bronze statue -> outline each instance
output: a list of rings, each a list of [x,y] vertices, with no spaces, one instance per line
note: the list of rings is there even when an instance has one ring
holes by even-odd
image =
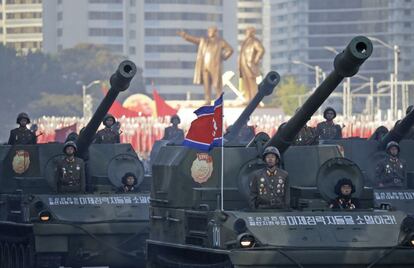
[[[259,63],[262,58],[265,51],[262,44],[255,36],[256,29],[253,27],[247,27],[245,31],[246,37],[241,46],[239,58],[239,72],[242,79],[242,85],[243,91],[247,93],[247,98],[249,101],[257,94],[257,90],[256,77],[260,75]]]
[[[208,28],[207,37],[198,37],[190,35],[183,31],[178,31],[177,34],[186,40],[199,46],[198,47],[193,83],[197,84],[204,84],[205,101],[209,106],[211,102],[211,85],[216,89],[216,97],[219,97],[222,92],[222,61],[227,59],[232,55],[233,51],[232,47],[223,39],[218,36],[217,28],[213,26]]]

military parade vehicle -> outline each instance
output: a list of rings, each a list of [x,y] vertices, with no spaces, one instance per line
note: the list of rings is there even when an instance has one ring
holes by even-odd
[[[84,159],[86,164],[87,193],[58,194],[56,190],[57,183],[55,174],[56,160],[62,157],[63,144],[55,143],[28,145],[0,145],[0,267],[9,268],[56,267],[65,266],[76,267],[85,266],[136,267],[144,264],[145,248],[145,241],[149,233],[148,219],[149,193],[149,181],[145,179],[143,165],[130,144],[91,144],[96,132],[107,112],[119,93],[127,89],[136,72],[136,65],[130,61],[123,61],[110,79],[111,87],[84,130],[80,134],[77,140],[77,154]],[[125,172],[133,172],[137,178],[140,191],[136,193],[114,194],[114,188],[121,186],[121,178]]]
[[[361,138],[350,138],[332,141],[323,141],[323,143],[335,144],[339,145],[345,157],[356,163],[360,168],[364,176],[365,186],[374,187],[374,201],[375,207],[387,207],[391,209],[396,209],[404,211],[410,214],[414,214],[414,158],[411,156],[414,149],[414,141],[411,139],[403,139],[411,130],[414,125],[414,113],[411,109],[402,120],[397,121],[394,127],[382,137],[365,139]],[[399,157],[405,161],[407,173],[407,178],[406,187],[377,188],[375,187],[378,182],[378,178],[376,178],[376,166],[386,155],[386,145],[392,141],[399,143],[400,147],[400,152]]]
[[[160,152],[153,161],[150,206],[150,237],[147,243],[147,267],[197,267],[234,268],[247,267],[342,267],[412,267],[414,263],[413,247],[414,219],[403,212],[384,209],[373,209],[373,189],[364,185],[364,175],[359,166],[343,156],[340,146],[333,144],[305,146],[290,146],[300,130],[345,77],[351,77],[357,73],[361,65],[372,53],[372,44],[368,38],[359,36],[352,39],[346,49],[335,58],[334,69],[290,120],[272,138],[260,132],[247,146],[231,142],[236,133],[226,133],[224,148],[217,147],[206,153],[182,146],[166,145],[159,148]],[[290,192],[287,209],[249,209],[250,182],[256,171],[264,167],[262,152],[269,145],[278,147],[282,155],[283,168],[289,173],[288,179]],[[361,209],[334,211],[328,208],[328,202],[335,198],[334,187],[343,176],[349,178],[355,187],[355,197],[360,198]],[[263,95],[278,84],[279,76],[270,72],[259,86],[258,95]],[[231,131],[239,131],[237,126],[248,119],[242,115]],[[245,110],[253,109],[257,102],[256,96]]]

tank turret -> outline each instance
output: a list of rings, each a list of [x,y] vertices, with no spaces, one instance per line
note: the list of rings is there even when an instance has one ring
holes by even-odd
[[[78,149],[77,154],[80,157],[84,158],[89,146],[92,142],[94,138],[96,132],[105,116],[116,99],[119,93],[126,90],[129,86],[132,79],[135,75],[137,71],[136,65],[132,61],[126,60],[121,62],[118,68],[115,73],[111,76],[110,81],[111,87],[106,95],[100,104],[85,128],[80,134],[77,140],[77,145]]]
[[[269,72],[258,86],[258,92],[246,107],[243,111],[239,117],[234,123],[231,128],[224,136],[226,142],[231,143],[238,135],[243,126],[248,122],[249,118],[261,101],[262,101],[264,97],[269,95],[273,93],[274,88],[277,86],[280,81],[280,75],[274,71]]]
[[[364,61],[372,54],[373,48],[371,41],[367,38],[363,36],[354,37],[343,52],[337,55],[334,61],[334,70],[329,75],[312,94],[289,121],[271,138],[265,146],[276,146],[282,154],[289,147],[296,136],[306,123],[322,104],[336,88],[345,77],[350,77],[356,74]]]

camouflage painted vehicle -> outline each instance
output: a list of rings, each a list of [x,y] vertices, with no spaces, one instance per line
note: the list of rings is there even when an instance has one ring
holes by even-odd
[[[350,159],[360,167],[364,175],[366,187],[374,187],[376,181],[375,172],[376,166],[380,160],[384,158],[386,154],[385,149],[387,144],[391,141],[395,141],[399,143],[401,148],[400,157],[406,161],[407,173],[407,189],[387,189],[383,188],[374,189],[374,203],[376,208],[385,207],[392,209],[398,209],[410,214],[414,214],[414,158],[412,153],[414,149],[414,140],[410,139],[403,139],[407,133],[409,133],[414,124],[414,111],[411,111],[401,120],[385,135],[380,140],[352,138],[335,141],[341,148],[346,158]]]
[[[54,175],[55,160],[62,155],[63,144],[56,143],[32,145],[0,146],[0,267],[15,268],[73,266],[71,267],[106,265],[113,267],[124,267],[144,265],[145,240],[149,233],[148,229],[149,183],[144,177],[144,170],[141,162],[130,144],[91,144],[96,131],[110,107],[120,92],[126,90],[136,71],[135,63],[124,60],[110,79],[111,88],[77,141],[79,156],[86,160],[87,183],[89,190],[87,194],[56,194],[56,179]],[[140,193],[132,194],[114,194],[113,188],[121,185],[121,176],[128,171],[135,173],[138,179]]]
[[[344,51],[335,58],[334,69],[297,112],[276,135],[270,138],[264,134],[259,134],[247,146],[233,145],[230,140],[224,148],[224,158],[223,182],[221,178],[221,148],[215,148],[208,154],[180,146],[163,146],[153,164],[153,179],[150,202],[150,238],[147,242],[147,267],[197,267],[234,268],[249,267],[342,267],[413,267],[414,257],[411,241],[414,230],[414,219],[399,211],[373,210],[373,188],[364,188],[363,175],[357,164],[343,157],[338,145],[290,146],[295,136],[324,101],[344,78],[356,74],[360,65],[372,54],[372,43],[366,38],[361,36],[353,39]],[[289,172],[291,208],[287,210],[249,209],[249,189],[252,173],[265,166],[260,155],[267,144],[277,146],[283,155],[284,169]],[[333,190],[335,184],[342,177],[349,177],[357,189],[355,195],[361,202],[361,209],[348,211],[333,211],[328,208],[328,202],[335,197]]]

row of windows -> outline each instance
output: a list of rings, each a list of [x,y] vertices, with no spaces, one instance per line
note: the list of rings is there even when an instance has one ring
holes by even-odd
[[[15,27],[13,28],[7,28],[6,31],[9,34],[14,34],[31,33],[41,33],[42,31],[42,27]]]
[[[260,18],[239,18],[238,21],[238,23],[247,23],[256,24],[260,24],[262,23],[262,19]]]
[[[337,33],[345,34],[349,33],[349,34],[353,33],[355,34],[359,33],[374,32],[387,32],[389,27],[387,23],[385,22],[376,22],[378,23],[360,24],[338,25],[330,25],[312,26],[308,27],[309,33],[310,34],[339,34]]]
[[[262,29],[256,29],[256,35],[261,35],[262,33]],[[244,34],[245,33],[245,29],[239,29],[238,32],[238,34]]]
[[[195,64],[193,61],[148,61],[145,62],[145,66],[146,68],[157,69],[193,69]]]
[[[193,29],[165,28],[146,28],[145,31],[145,35],[150,37],[151,36],[177,36],[177,31],[180,30],[184,30],[186,33],[197,36],[205,36],[207,32],[206,29]],[[220,30],[218,35],[222,35],[222,31]]]
[[[29,19],[42,18],[42,13],[38,12],[21,12],[17,13],[7,13],[6,16],[7,19]]]
[[[107,36],[118,37],[122,37],[123,35],[123,30],[120,28],[89,28],[89,36]]]
[[[170,53],[175,52],[179,53],[183,52],[190,53],[195,53],[197,50],[197,46],[191,45],[146,45],[145,48],[145,52],[150,53]]]
[[[176,85],[191,85],[193,84],[193,80],[192,78],[188,78],[172,77],[171,78],[165,77],[154,77],[150,78],[146,78],[144,83],[149,84],[153,83],[156,85],[167,85],[171,86]]]
[[[326,1],[327,0],[313,0],[308,2],[309,8],[309,10],[316,9],[327,9],[325,10],[334,9],[340,9],[363,8],[371,8],[388,7],[389,1],[387,0],[372,0],[368,1],[354,0],[330,0],[328,5]]]
[[[88,18],[91,20],[122,20],[123,18],[123,13],[121,12],[89,12],[88,14]]]
[[[7,46],[15,48],[16,50],[25,49],[40,49],[42,44],[42,42],[11,42],[13,43],[8,43]]]
[[[309,22],[346,22],[361,21],[382,20],[387,19],[389,15],[388,10],[369,10],[365,11],[361,10],[355,10],[347,12],[339,10],[335,12],[315,12],[309,13]]]
[[[262,12],[262,8],[247,8],[243,7],[245,8],[238,8],[238,12],[247,12],[260,13]]]
[[[184,4],[203,5],[222,5],[223,1],[224,0],[145,0],[145,3],[150,4]]]
[[[5,0],[6,4],[38,4],[42,3],[42,0]]]
[[[122,4],[123,2],[123,0],[89,0],[89,3],[94,4]]]
[[[173,12],[164,13],[160,12],[148,12],[146,13],[145,14],[145,20],[180,20],[201,21],[222,21],[222,16],[221,14],[201,13],[195,13]]]

